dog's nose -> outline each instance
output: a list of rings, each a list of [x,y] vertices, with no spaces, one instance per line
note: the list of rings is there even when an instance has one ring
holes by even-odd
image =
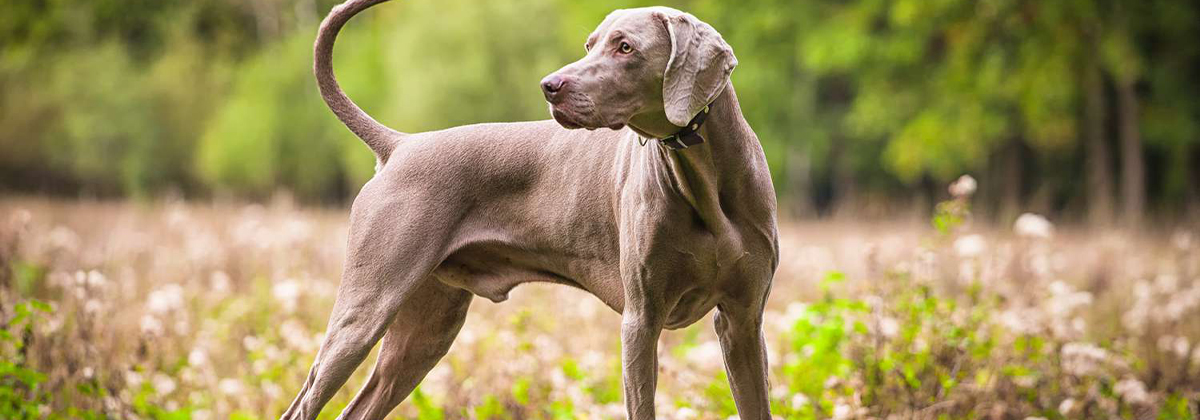
[[[553,102],[559,92],[561,92],[567,82],[566,78],[557,74],[551,74],[543,79],[541,82],[541,86],[547,100]]]

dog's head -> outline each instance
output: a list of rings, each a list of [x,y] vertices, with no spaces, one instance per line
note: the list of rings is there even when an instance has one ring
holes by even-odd
[[[638,116],[664,116],[674,126],[684,126],[721,92],[737,62],[731,48],[712,27],[689,14],[665,7],[616,10],[610,13],[586,41],[586,56],[545,77],[540,83],[555,120],[566,128],[603,128],[620,129]]]

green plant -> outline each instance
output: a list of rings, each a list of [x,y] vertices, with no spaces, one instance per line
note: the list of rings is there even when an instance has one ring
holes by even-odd
[[[49,313],[53,310],[48,304],[37,300],[29,300],[15,305],[13,309],[13,317],[5,322],[0,332],[0,389],[0,418],[17,420],[45,418],[48,414],[42,412],[48,404],[50,396],[38,387],[46,380],[46,375],[26,365],[26,343],[40,314]]]

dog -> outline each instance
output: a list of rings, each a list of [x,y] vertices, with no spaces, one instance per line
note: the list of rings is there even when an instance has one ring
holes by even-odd
[[[621,315],[624,402],[630,419],[653,419],[657,368],[657,342],[662,330],[689,326],[716,308],[715,325],[736,406],[742,419],[769,419],[768,366],[762,330],[763,312],[779,257],[775,192],[761,144],[743,116],[729,76],[738,63],[731,48],[713,27],[686,13],[662,7],[616,10],[587,38],[585,57],[545,77],[540,83],[554,120],[472,125],[410,135],[387,128],[367,115],[342,92],[333,75],[331,57],[336,34],[352,16],[384,0],[351,0],[335,7],[321,25],[315,43],[314,70],[322,96],[335,115],[377,155],[377,173],[362,188],[352,204],[344,272],[324,340],[301,391],[281,419],[313,419],[382,337],[378,360],[366,384],[340,416],[346,419],[381,419],[400,403],[447,351],[464,322],[469,304],[475,295],[501,303],[513,287],[526,282],[559,283],[588,291]]]

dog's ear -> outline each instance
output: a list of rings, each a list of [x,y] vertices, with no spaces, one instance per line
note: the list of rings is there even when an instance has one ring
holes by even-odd
[[[672,51],[665,71],[663,83],[663,96],[665,113],[671,123],[678,126],[686,126],[692,118],[719,95],[737,64],[732,49],[714,28],[688,13],[672,16],[658,14],[665,24],[668,32]]]

